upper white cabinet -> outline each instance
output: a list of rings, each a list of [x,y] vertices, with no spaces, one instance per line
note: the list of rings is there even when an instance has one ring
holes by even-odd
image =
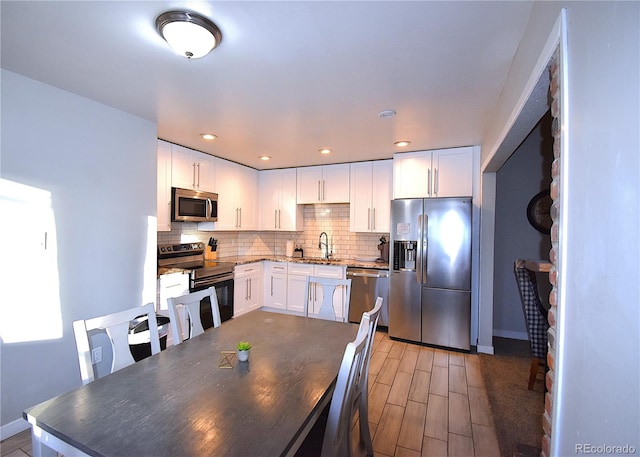
[[[349,203],[349,164],[339,164],[333,165],[306,167],[297,168],[297,203],[302,204],[327,203]]]
[[[214,180],[215,172],[214,157],[194,150],[177,145],[172,145],[172,158],[171,162],[172,172],[172,186],[182,188],[214,192]]]
[[[259,171],[259,197],[260,201],[259,218],[259,229],[264,230],[299,231],[303,230],[303,220],[302,207],[297,205],[296,196],[296,180],[297,173],[295,168],[289,169]]]
[[[157,231],[171,231],[171,176],[172,168],[171,164],[172,158],[172,151],[171,144],[162,140],[158,140],[157,145]]]
[[[390,232],[390,202],[393,197],[392,187],[393,171],[393,160],[384,160],[380,161],[352,163],[350,167],[350,232]]]
[[[473,147],[456,148],[408,153],[400,153],[394,154],[393,165],[394,198],[419,198],[442,197],[473,196]]]
[[[215,191],[218,195],[218,221],[214,223],[199,223],[199,230],[256,230],[258,226],[257,208],[258,192],[258,171],[223,159],[215,159]]]

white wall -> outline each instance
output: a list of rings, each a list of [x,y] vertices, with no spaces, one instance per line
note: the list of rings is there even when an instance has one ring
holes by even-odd
[[[565,89],[568,101],[566,124],[562,126],[567,148],[563,153],[561,196],[563,202],[560,231],[560,286],[555,385],[553,408],[551,455],[576,455],[576,444],[609,445],[633,445],[640,450],[640,293],[639,289],[640,229],[640,141],[638,136],[640,92],[640,2],[536,2],[502,96],[483,144],[483,164],[487,163],[498,148],[504,128],[510,124],[514,110],[519,106],[527,84],[554,28],[562,6],[566,8],[567,61],[568,83]]]
[[[23,409],[81,385],[72,325],[72,320],[91,317],[141,304],[155,295],[155,249],[148,258],[148,246],[156,246],[156,126],[152,123],[106,106],[2,69],[1,170],[3,179],[50,192],[55,228],[50,232],[49,249],[58,249],[53,268],[44,278],[34,264],[32,283],[19,297],[8,298],[0,289],[2,318],[13,317],[15,326],[37,327],[40,315],[50,312],[62,318],[55,332],[36,332],[25,332],[23,341],[8,341],[4,334],[1,346],[1,421],[4,435],[11,432],[6,426],[19,424]],[[38,297],[38,287],[52,277],[57,280],[51,290],[60,292]],[[26,221],[20,218],[8,220],[3,216],[2,223],[28,229]],[[42,311],[18,321],[20,314],[10,310],[24,310],[24,314],[40,307]],[[19,263],[18,259],[2,257],[4,267]],[[4,269],[10,275],[26,275],[32,270],[18,272]],[[14,240],[2,239],[2,246],[7,247]]]
[[[527,331],[520,297],[513,270],[514,262],[518,258],[541,259],[548,260],[551,246],[550,236],[537,231],[529,224],[526,213],[527,206],[531,198],[543,189],[548,190],[551,180],[551,163],[553,159],[553,140],[551,136],[551,117],[548,113],[496,174],[495,249],[493,334],[501,337],[521,339],[528,339]],[[541,301],[548,304],[548,297],[551,288],[548,275],[543,273],[538,276],[538,285]]]

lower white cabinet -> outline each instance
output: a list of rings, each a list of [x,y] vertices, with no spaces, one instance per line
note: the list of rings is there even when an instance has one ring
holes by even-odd
[[[248,264],[236,266],[234,273],[234,317],[238,316],[261,307],[262,295],[262,261]]]
[[[305,298],[305,290],[307,277],[313,275],[314,266],[310,264],[296,263],[288,263],[287,299],[287,310],[293,313],[304,314]]]
[[[263,288],[264,295],[263,306],[276,309],[286,310],[287,306],[287,262],[279,262],[265,261],[263,264],[264,279]]]

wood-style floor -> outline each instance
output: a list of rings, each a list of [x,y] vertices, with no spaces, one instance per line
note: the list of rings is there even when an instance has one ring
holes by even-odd
[[[392,340],[383,332],[377,332],[372,353],[369,376],[369,421],[376,457],[458,456],[465,457],[499,457],[500,453],[488,400],[480,370],[478,356],[420,346]],[[0,457],[20,457],[31,456],[30,435],[27,431],[3,441],[0,446]]]

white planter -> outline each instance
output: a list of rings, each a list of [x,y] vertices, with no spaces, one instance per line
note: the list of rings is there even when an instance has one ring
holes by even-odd
[[[249,355],[250,350],[245,350],[243,351],[237,350],[237,356],[239,361],[244,362],[248,361]]]

